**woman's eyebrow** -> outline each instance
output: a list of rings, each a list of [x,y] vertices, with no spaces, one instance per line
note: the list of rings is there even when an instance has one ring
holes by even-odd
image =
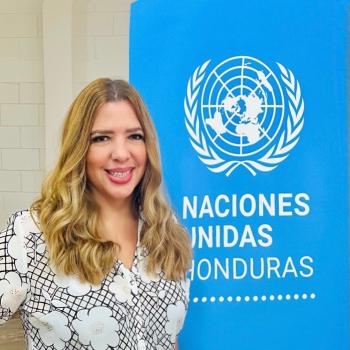
[[[99,134],[113,134],[113,131],[111,130],[93,130],[90,134],[90,135]]]
[[[90,134],[91,136],[95,134],[113,134],[114,132],[114,131],[106,129],[104,130],[100,129],[102,130],[93,130]],[[143,132],[143,129],[140,127],[136,127],[132,128],[125,129],[126,133],[141,132],[139,131]]]
[[[143,132],[142,128],[140,127],[136,127],[134,128],[130,128],[125,131],[129,133],[130,132],[135,132],[142,131]]]

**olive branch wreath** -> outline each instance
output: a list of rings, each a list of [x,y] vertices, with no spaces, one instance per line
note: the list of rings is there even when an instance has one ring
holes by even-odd
[[[255,160],[230,160],[222,159],[207,142],[202,131],[201,131],[197,112],[198,108],[198,95],[201,87],[201,83],[205,76],[205,72],[210,60],[209,60],[196,68],[193,74],[188,81],[187,86],[187,92],[184,101],[184,108],[186,116],[185,120],[185,124],[190,137],[191,144],[198,154],[199,159],[206,165],[209,170],[216,173],[224,172],[227,177],[239,166],[244,166],[254,177],[257,173],[255,170],[265,172],[272,171],[284,160],[288,157],[289,153],[299,141],[299,135],[303,127],[304,121],[303,115],[304,109],[304,102],[301,96],[300,84],[295,78],[292,72],[279,63],[277,64],[281,72],[281,76],[289,99],[288,105],[289,111],[286,128],[281,135],[278,142],[272,147],[262,156]]]

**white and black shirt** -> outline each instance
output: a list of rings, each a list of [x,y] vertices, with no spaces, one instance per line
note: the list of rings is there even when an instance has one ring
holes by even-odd
[[[26,337],[28,350],[67,349],[88,349],[103,350],[107,349],[148,350],[169,350],[174,348],[176,338],[182,327],[188,305],[189,281],[174,281],[166,279],[162,271],[150,275],[146,273],[147,254],[138,242],[131,270],[118,261],[98,286],[87,283],[81,283],[77,277],[60,275],[49,265],[44,237],[32,219],[28,210],[12,214],[7,229],[0,233],[0,324],[4,323],[19,309]],[[140,218],[139,233],[143,223]]]

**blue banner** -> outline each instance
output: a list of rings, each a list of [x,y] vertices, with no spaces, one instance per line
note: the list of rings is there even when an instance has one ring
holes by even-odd
[[[166,185],[173,205],[191,235],[194,254],[190,276],[191,280],[190,307],[180,341],[180,350],[257,350],[346,350],[350,349],[349,336],[348,146],[347,88],[348,1],[334,0],[285,1],[271,0],[230,1],[140,0],[132,5],[130,44],[130,79],[144,97],[158,130]]]

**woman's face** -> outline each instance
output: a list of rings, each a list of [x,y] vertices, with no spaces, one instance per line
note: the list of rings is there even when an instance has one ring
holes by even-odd
[[[106,204],[129,205],[135,188],[141,180],[145,172],[147,160],[147,156],[143,130],[131,104],[127,101],[120,101],[116,102],[107,102],[99,109],[92,127],[90,138],[90,144],[87,155],[86,162],[86,172],[88,181],[92,189],[93,196],[99,205]]]

